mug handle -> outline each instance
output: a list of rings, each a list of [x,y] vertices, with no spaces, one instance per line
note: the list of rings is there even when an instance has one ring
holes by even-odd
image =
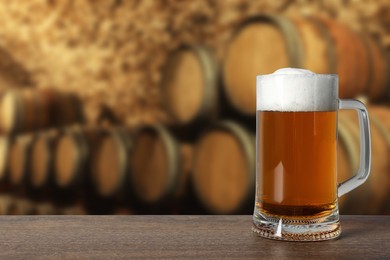
[[[350,178],[343,182],[339,184],[338,189],[338,196],[340,197],[345,194],[351,191],[364,183],[367,179],[370,173],[371,165],[371,143],[370,126],[368,113],[367,109],[363,103],[359,101],[355,100],[339,100],[339,109],[351,109],[356,110],[358,115],[360,132],[360,161],[359,168],[356,174]]]

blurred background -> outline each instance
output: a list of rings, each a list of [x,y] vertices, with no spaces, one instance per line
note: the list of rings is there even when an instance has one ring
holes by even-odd
[[[0,6],[0,214],[252,214],[255,190],[255,75],[271,73],[280,67],[301,67],[320,73],[339,73],[341,98],[359,98],[368,105],[370,111],[373,161],[371,175],[367,183],[340,200],[341,214],[390,214],[390,62],[390,2],[386,0],[271,1],[219,0],[128,0],[75,1],[69,0],[4,1]],[[341,112],[339,117],[338,173],[341,181],[357,171],[359,160],[359,141],[358,124],[355,112]]]

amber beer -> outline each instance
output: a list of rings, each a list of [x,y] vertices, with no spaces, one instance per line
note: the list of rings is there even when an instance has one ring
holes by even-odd
[[[337,164],[336,160],[337,140],[337,111],[310,111],[304,112],[258,111],[258,165],[257,194],[256,207],[259,212],[269,215],[276,215],[283,218],[312,216],[319,217],[327,215],[337,207],[337,185],[336,174]]]
[[[366,107],[361,102],[354,100],[342,100],[338,98],[338,76],[330,74],[316,74],[310,71],[301,69],[286,68],[278,70],[272,74],[257,76],[257,136],[256,151],[257,163],[257,177],[256,200],[253,218],[253,231],[260,236],[273,239],[295,241],[318,241],[336,238],[341,234],[338,206],[338,198],[363,184],[369,175],[371,160],[371,147],[368,113]],[[339,109],[356,109],[359,120],[361,149],[360,150],[360,166],[355,176],[341,183],[337,184],[337,114]]]

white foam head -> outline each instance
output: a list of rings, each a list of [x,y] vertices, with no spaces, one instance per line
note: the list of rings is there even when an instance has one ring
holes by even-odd
[[[338,100],[338,76],[334,74],[317,74],[308,70],[293,68],[284,68],[278,70],[271,74],[257,76],[257,110],[266,111],[332,111],[337,110]]]

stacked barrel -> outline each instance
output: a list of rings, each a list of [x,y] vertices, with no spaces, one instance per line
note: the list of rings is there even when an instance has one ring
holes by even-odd
[[[372,139],[372,172],[368,182],[355,191],[340,199],[341,212],[351,214],[371,214],[390,213],[390,167],[388,159],[390,146],[390,110],[386,105],[390,93],[389,64],[385,52],[375,39],[361,32],[356,32],[334,20],[322,17],[289,17],[277,15],[260,15],[246,20],[235,29],[226,45],[224,57],[217,57],[211,49],[201,44],[180,46],[169,55],[162,69],[161,100],[170,120],[164,124],[146,125],[135,128],[126,127],[118,121],[105,125],[97,123],[93,125],[85,125],[81,101],[77,96],[48,89],[7,90],[0,97],[0,128],[3,135],[0,139],[0,214],[163,214],[197,213],[231,214],[249,213],[253,211],[256,180],[255,124],[256,106],[256,75],[271,73],[282,67],[296,67],[309,69],[317,73],[338,73],[340,98],[353,98],[364,95],[369,103]],[[359,138],[357,117],[354,112],[339,112],[338,172],[340,182],[355,173],[359,162]]]
[[[245,115],[255,115],[255,76],[262,74],[269,74],[282,67],[296,67],[308,69],[316,73],[329,74],[335,73],[339,75],[339,98],[351,98],[361,95],[367,95],[371,101],[378,101],[388,98],[389,87],[389,65],[387,57],[382,47],[368,35],[357,33],[337,22],[328,18],[314,17],[288,17],[267,15],[252,17],[240,26],[232,37],[227,49],[226,56],[224,57],[222,74],[224,91],[234,109]]]
[[[389,213],[390,197],[390,169],[388,163],[390,144],[390,129],[386,120],[390,119],[390,109],[386,106],[389,101],[390,85],[389,63],[385,51],[374,38],[362,32],[356,32],[344,25],[332,19],[323,17],[293,17],[267,14],[253,17],[240,24],[233,33],[225,48],[225,55],[221,58],[217,59],[211,50],[201,45],[184,46],[173,52],[169,57],[163,72],[162,95],[167,112],[171,115],[170,129],[178,138],[193,140],[194,148],[190,183],[193,195],[207,212],[216,214],[249,213],[253,210],[255,182],[255,153],[256,75],[269,74],[282,67],[295,67],[308,69],[317,73],[339,75],[339,98],[365,97],[369,104],[373,144],[373,159],[372,174],[368,182],[356,191],[341,198],[340,202],[342,214],[374,214]],[[355,113],[344,112],[340,112],[338,160],[339,181],[345,180],[356,172],[359,161],[359,129]],[[362,203],[370,207],[359,207]]]
[[[59,135],[66,127],[77,124],[82,124],[84,120],[82,105],[80,100],[75,94],[60,92],[51,88],[42,89],[30,88],[7,88],[0,94],[0,129],[1,133],[0,142],[1,155],[0,160],[0,190],[3,203],[8,210],[4,210],[4,214],[25,214],[40,213],[55,214],[61,212],[61,208],[54,209],[54,200],[50,198],[53,194],[53,156],[52,151]]]

